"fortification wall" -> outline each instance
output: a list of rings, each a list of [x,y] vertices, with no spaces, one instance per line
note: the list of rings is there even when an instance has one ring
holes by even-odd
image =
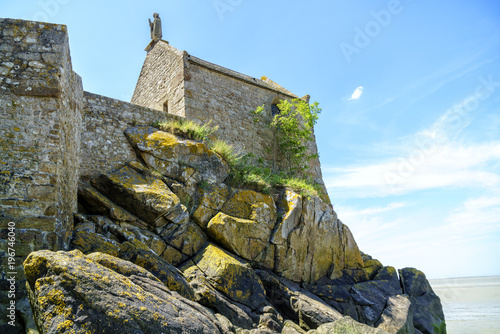
[[[210,121],[219,127],[217,136],[243,151],[253,153],[269,160],[273,159],[275,151],[274,145],[275,141],[273,131],[267,125],[271,120],[271,103],[287,96],[259,86],[250,84],[236,77],[209,67],[199,60],[191,56],[186,60],[186,79],[185,83],[186,103],[186,117],[203,123]],[[264,116],[265,122],[255,122],[256,115],[252,113],[260,105],[267,105]]]
[[[30,252],[40,249],[67,249],[73,226],[73,214],[77,208],[77,187],[80,149],[81,115],[83,92],[81,78],[72,71],[66,26],[7,19],[0,19],[0,227],[0,259],[4,276],[8,272],[16,272],[16,302],[26,304],[22,263]],[[6,280],[0,278],[0,304],[10,302],[7,298]],[[0,306],[0,318],[6,319],[6,307]],[[13,244],[9,244],[8,236],[12,237]],[[15,253],[14,262],[8,259]]]
[[[298,97],[276,85],[272,86],[268,82],[247,76],[205,61],[189,55],[185,62],[185,91],[186,95],[185,110],[186,118],[196,120],[202,123],[212,120],[212,124],[219,126],[218,137],[222,139],[245,152],[252,153],[269,161],[278,167],[282,161],[278,155],[275,133],[269,126],[273,117],[272,110],[272,105],[284,99],[294,99]],[[310,162],[310,172],[314,177],[317,183],[323,185],[322,177],[319,159],[315,159]],[[256,116],[253,112],[257,107],[264,105],[264,117],[255,122]],[[313,154],[317,153],[317,146],[314,140],[310,145],[310,152]]]
[[[174,48],[164,41],[160,41],[154,45],[148,53],[146,61],[145,61],[131,101],[132,103],[153,109],[166,111],[168,108],[168,113],[180,116],[184,116],[184,79],[183,52]]]
[[[79,134],[81,130],[82,87],[81,78],[72,71],[66,26],[16,20],[2,19],[0,23],[1,47],[0,80],[0,170],[0,227],[4,233],[9,221],[14,221],[19,232],[18,238],[19,248],[17,255],[22,256],[26,255],[37,247],[66,248],[69,237],[67,232],[72,226],[72,216],[77,207],[76,196],[80,147]]]
[[[81,161],[80,166],[80,174],[82,179],[87,179],[95,176],[100,173],[115,169],[128,162],[137,159],[134,152],[123,133],[126,128],[132,126],[139,124],[148,124],[155,121],[160,121],[169,118],[177,118],[173,115],[169,115],[162,111],[139,106],[134,104],[86,92],[84,94],[84,106],[82,114],[81,151],[80,157]]]

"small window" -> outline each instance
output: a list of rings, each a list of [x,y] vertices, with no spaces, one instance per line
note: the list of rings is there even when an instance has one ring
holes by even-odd
[[[170,112],[169,111],[168,100],[164,102],[163,107],[163,111],[166,113]]]
[[[278,106],[276,105],[278,104],[272,104],[271,107],[272,116],[276,116],[275,115],[280,113],[280,110]]]

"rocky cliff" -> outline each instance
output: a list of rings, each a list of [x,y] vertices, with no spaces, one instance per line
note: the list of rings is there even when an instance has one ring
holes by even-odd
[[[318,198],[304,198],[287,188],[271,196],[246,189],[236,189],[225,183],[230,169],[221,157],[202,143],[181,138],[149,126],[128,127],[124,133],[138,158],[113,171],[104,173],[86,182],[80,182],[78,192],[78,208],[70,251],[41,250],[30,254],[24,263],[29,298],[37,329],[42,333],[436,333],[444,319],[439,299],[433,292],[422,272],[408,267],[397,272],[393,267],[386,267],[359,250],[349,228],[340,221],[331,207]]]

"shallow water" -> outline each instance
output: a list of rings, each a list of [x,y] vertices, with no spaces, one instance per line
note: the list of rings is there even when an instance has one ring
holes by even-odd
[[[441,299],[446,320],[448,334],[496,334],[500,333],[500,276],[482,277],[439,279],[429,280],[435,292]]]

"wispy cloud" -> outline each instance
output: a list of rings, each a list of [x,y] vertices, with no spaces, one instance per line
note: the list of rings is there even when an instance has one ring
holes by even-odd
[[[408,193],[418,190],[433,189],[443,187],[478,187],[489,188],[495,186],[500,186],[500,176],[493,167],[500,159],[500,141],[480,144],[472,144],[467,146],[455,144],[446,144],[433,147],[431,151],[414,157],[414,164],[410,164],[408,157],[411,152],[405,152],[398,156],[385,161],[361,166],[351,166],[343,168],[325,168],[326,185],[330,192],[341,193],[345,197],[377,197]]]
[[[446,277],[469,276],[473,273],[491,274],[495,270],[484,256],[484,252],[495,252],[495,249],[488,249],[494,245],[498,248],[497,236],[500,232],[500,196],[493,191],[488,193],[492,196],[482,196],[468,199],[449,212],[444,214],[444,220],[431,224],[421,224],[429,220],[427,210],[414,211],[410,214],[403,214],[399,211],[393,213],[399,208],[404,213],[409,207],[403,203],[392,203],[385,207],[376,207],[359,210],[355,208],[346,206],[339,206],[336,210],[341,220],[350,227],[361,250],[367,251],[386,265],[390,265],[400,268],[407,266],[412,266],[421,269],[430,277]],[[469,264],[463,267],[464,262]]]
[[[417,190],[430,189],[444,187],[483,187],[500,186],[500,172],[494,167],[500,159],[500,141],[464,144],[457,140],[462,131],[470,124],[471,115],[499,84],[493,82],[491,77],[488,79],[480,78],[481,83],[477,88],[474,93],[467,96],[444,112],[435,122],[426,128],[400,140],[383,145],[375,144],[372,148],[372,158],[379,151],[379,159],[366,164],[334,168],[325,167],[324,172],[327,188],[334,193],[341,192],[344,197],[376,197],[407,193]],[[386,152],[393,152],[388,158]]]
[[[468,234],[476,236],[483,236],[491,233],[500,231],[500,197],[488,197],[484,196],[482,197],[467,200],[461,207],[449,215],[446,226],[448,231],[452,231],[458,234],[465,229],[468,230]],[[472,221],[477,228],[471,229],[471,223]]]
[[[351,218],[358,216],[363,216],[376,214],[390,211],[408,206],[408,204],[403,202],[393,202],[384,207],[376,207],[368,208],[360,210],[346,207],[347,208],[342,208],[343,215]]]
[[[485,97],[488,92],[479,90],[478,91],[466,97],[451,107],[436,120],[431,126],[424,130],[419,132],[415,135],[417,139],[421,139],[423,137],[427,137],[434,140],[441,141],[452,139],[457,137],[461,132],[464,129],[470,124],[470,114],[477,109],[481,102]]]
[[[500,44],[499,38],[493,38],[480,45],[475,45],[469,49],[477,51],[467,56],[462,56],[450,61],[438,68],[433,72],[418,79],[408,86],[402,88],[398,93],[392,92],[390,93],[395,94],[386,100],[390,102],[404,98],[406,102],[407,107],[414,104],[438,91],[449,83],[461,78],[485,65],[489,64],[498,60],[498,57],[485,59],[478,61],[485,53]],[[382,103],[366,110],[369,111],[377,109],[386,105],[388,103]]]
[[[360,87],[357,87],[349,99],[350,100],[356,100],[360,98],[362,96],[364,88],[362,86],[358,86]]]
[[[382,237],[387,237],[389,232],[402,223],[402,220],[392,221],[383,216],[386,214],[397,209],[406,207],[409,204],[401,202],[393,202],[384,207],[375,207],[360,209],[356,207],[342,206],[336,206],[335,209],[338,214],[340,219],[345,223],[351,226],[356,226],[356,232],[355,234],[356,240],[362,240],[364,242],[371,240],[378,240]]]

